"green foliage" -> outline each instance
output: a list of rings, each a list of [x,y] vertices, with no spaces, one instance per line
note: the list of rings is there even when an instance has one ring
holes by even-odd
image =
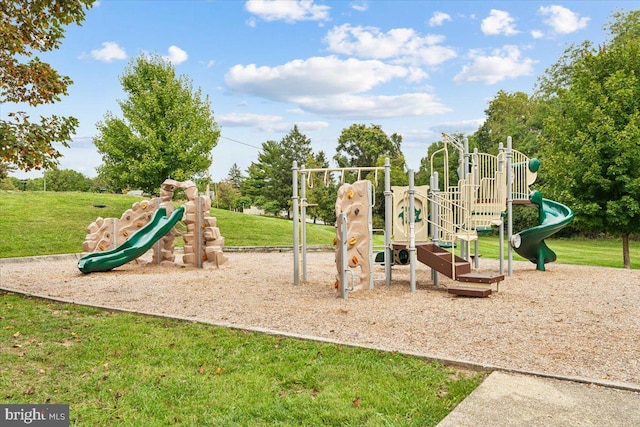
[[[201,89],[193,91],[191,82],[186,76],[176,77],[174,66],[157,55],[141,55],[130,63],[121,78],[122,87],[129,97],[124,101],[118,101],[124,118],[118,118],[107,112],[103,122],[97,124],[99,134],[93,141],[102,157],[103,164],[99,169],[99,174],[110,182],[111,186],[126,189],[141,189],[150,194],[156,194],[162,182],[168,178],[183,181],[205,173],[211,163],[210,152],[216,146],[220,133],[211,111],[209,97],[202,97]]]
[[[232,210],[237,207],[237,202],[240,197],[240,192],[228,181],[222,181],[216,185],[215,190],[215,197],[213,201],[212,200],[212,205],[219,208]]]
[[[0,371],[3,403],[24,403],[25,397],[34,402],[64,402],[71,406],[70,425],[133,425],[156,426],[179,425],[209,426],[256,425],[379,425],[434,426],[482,382],[482,375],[455,371],[424,360],[395,353],[300,340],[170,319],[101,310],[28,298],[0,292],[3,327],[0,331],[0,364],[11,368]]]
[[[624,243],[629,234],[640,232],[640,103],[640,77],[636,74],[640,68],[640,11],[614,14],[614,23],[610,25],[611,38],[608,43],[596,49],[586,44],[570,48],[545,80],[547,112],[544,122],[544,142],[542,148],[546,161],[546,191],[573,208],[576,213],[576,225],[583,230],[604,232],[623,236],[623,255],[627,265],[628,249]]]
[[[230,169],[228,175],[227,179],[233,186],[235,188],[239,190],[241,187],[244,178],[240,169],[236,163],[234,163]]]
[[[262,149],[256,162],[252,162],[248,169],[248,177],[241,183],[242,193],[254,199],[262,195],[270,202],[275,202],[278,207],[278,211],[283,210],[289,211],[292,194],[292,171],[293,161],[297,162],[299,167],[303,165],[312,151],[311,142],[304,134],[300,133],[296,124],[291,131],[279,142],[269,141],[262,144]],[[276,206],[271,206],[274,210]]]
[[[84,192],[91,191],[94,186],[93,180],[76,171],[68,169],[61,170],[57,169],[50,169],[45,172],[45,178],[47,187],[47,191],[75,191]]]
[[[6,177],[8,178],[1,179],[0,182],[0,190],[9,191],[16,190],[20,188],[20,180],[14,177]]]
[[[339,167],[364,167],[383,166],[385,157],[390,158],[391,168],[391,185],[407,185],[406,168],[406,162],[401,150],[402,136],[395,133],[389,136],[383,131],[380,125],[367,126],[363,124],[352,124],[351,126],[342,130],[334,158]],[[377,202],[374,208],[374,214],[377,218],[376,222],[380,222],[384,214],[384,175],[379,172],[377,183],[375,187],[375,198]],[[376,173],[372,172],[360,176],[374,182]],[[356,174],[347,174],[346,182],[355,182]]]
[[[58,49],[64,36],[64,26],[75,23],[79,26],[85,17],[85,10],[93,4],[94,0],[69,0],[64,2],[52,0],[35,1],[29,0],[3,1],[0,5],[2,20],[0,27],[0,104],[13,103],[26,103],[31,107],[58,102],[67,92],[68,86],[72,84],[70,77],[60,75],[57,71],[34,55]],[[41,116],[39,123],[35,121],[24,111],[6,112],[8,120],[0,119],[0,164],[12,164],[23,170],[40,169],[54,166],[61,155],[54,147],[53,143],[61,143],[66,148],[79,122],[74,117]]]
[[[266,213],[271,214],[275,216],[279,215],[278,214],[281,210],[281,208],[278,202],[274,201],[267,201],[262,207],[262,208],[265,212]]]
[[[497,155],[500,142],[506,147],[507,136],[511,136],[513,141],[513,148],[518,150],[530,157],[535,157],[538,153],[538,138],[542,128],[542,119],[540,101],[522,92],[508,93],[500,89],[485,111],[486,119],[479,129],[474,134],[472,139],[480,152]]]
[[[7,163],[0,162],[0,182],[8,177],[9,173],[13,172],[17,169],[11,165]]]
[[[430,185],[430,176],[437,172],[438,176],[440,189],[443,189],[445,185],[444,180],[445,150],[444,152],[445,144],[444,140],[440,140],[429,145],[427,152],[427,156],[421,159],[420,168],[416,174],[415,181],[416,185]],[[460,178],[458,170],[460,155],[459,150],[451,144],[447,142],[446,147],[449,181],[447,185],[451,186],[455,186]],[[462,144],[464,139],[464,134],[454,134],[450,136]],[[470,143],[470,152],[474,149]]]
[[[250,197],[246,196],[241,196],[237,198],[235,202],[235,209],[241,211],[246,208],[250,208],[252,205],[252,201]]]
[[[338,185],[335,181],[332,173],[314,173],[310,178],[307,178],[306,198],[308,204],[314,205],[307,208],[307,215],[314,219],[319,219],[324,222],[329,223],[334,223],[336,218],[335,211],[335,204],[337,197]],[[307,161],[305,167],[309,169],[314,169],[329,168],[329,163],[324,152],[321,151],[315,155],[311,155]]]
[[[373,124],[369,127],[363,124],[352,124],[350,127],[343,129],[338,140],[338,144],[334,158],[339,167],[370,167],[376,165],[380,157],[384,157],[397,158],[402,155],[401,148],[402,137],[394,133],[389,137],[382,129],[380,125]]]

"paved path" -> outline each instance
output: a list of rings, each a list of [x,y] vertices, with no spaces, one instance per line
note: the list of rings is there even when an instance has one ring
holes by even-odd
[[[640,393],[636,392],[554,379],[549,379],[495,371],[490,374],[480,386],[462,402],[440,423],[437,427],[464,427],[489,426],[493,427],[514,426],[538,427],[561,426],[581,426],[635,427],[640,426]]]

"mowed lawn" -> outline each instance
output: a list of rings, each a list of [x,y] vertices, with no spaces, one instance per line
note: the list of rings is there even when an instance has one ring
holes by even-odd
[[[82,243],[85,238],[88,226],[99,217],[107,218],[114,217],[118,218],[137,201],[144,200],[140,197],[106,194],[70,192],[0,192],[0,258],[72,253],[82,253]],[[291,221],[269,216],[254,216],[213,208],[210,213],[218,219],[218,224],[226,246],[292,246],[293,233]],[[331,245],[335,234],[334,226],[308,224],[307,235],[309,244],[320,245]],[[177,239],[176,244],[180,244],[182,239]]]
[[[434,426],[483,381],[484,374],[457,371],[426,360],[394,353],[289,338],[184,321],[97,309],[30,298],[0,291],[0,403],[68,404],[70,408],[70,425],[85,426],[123,425],[130,426],[295,426],[347,425]]]
[[[0,258],[30,256],[81,252],[87,226],[98,217],[119,217],[136,202],[144,199],[134,196],[88,193],[22,192],[0,192]],[[213,208],[210,213],[218,219],[218,226],[225,239],[225,246],[292,246],[293,235],[292,224],[290,220],[266,216],[254,216]],[[622,244],[619,238],[588,239],[584,238],[550,238],[545,241],[558,255],[557,263],[614,267],[622,267]],[[307,229],[307,242],[311,245],[331,245],[335,234],[334,226],[308,224]],[[486,258],[499,258],[499,240],[497,236],[480,236],[480,255]],[[631,240],[630,244],[631,268],[640,269],[640,240]],[[514,252],[513,260],[524,260]],[[383,240],[379,235],[375,237],[376,244]],[[181,239],[177,239],[176,244],[180,245]],[[507,249],[505,242],[505,258]]]

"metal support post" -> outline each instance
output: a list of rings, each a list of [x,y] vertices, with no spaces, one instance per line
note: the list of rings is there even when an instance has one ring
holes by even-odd
[[[387,286],[391,286],[391,263],[393,258],[391,245],[392,223],[392,196],[390,180],[390,159],[387,157],[384,162],[384,178],[385,216],[385,221],[384,246],[385,244],[384,255],[385,283]]]
[[[508,276],[513,275],[513,267],[512,263],[513,259],[513,249],[511,242],[513,231],[513,196],[512,192],[513,188],[513,161],[512,136],[507,136],[507,150],[506,154],[507,164],[506,178],[507,182],[507,230],[508,252]]]
[[[504,218],[503,218],[500,224],[499,229],[499,238],[500,242],[499,249],[499,272],[500,274],[504,274]]]
[[[342,212],[338,215],[338,224],[340,236],[341,236],[340,241],[341,248],[340,249],[340,255],[338,260],[339,276],[339,290],[342,298],[346,300],[348,296],[347,277],[348,274],[352,273],[348,266],[347,253],[348,248],[347,225],[346,215]]]
[[[417,260],[416,257],[415,234],[415,196],[414,173],[413,169],[409,169],[408,174],[409,186],[408,190],[409,200],[408,214],[409,220],[409,237],[410,235],[409,244],[410,274],[410,289],[413,294],[416,290],[416,264]]]
[[[430,180],[430,186],[432,197],[431,211],[432,225],[432,242],[437,245],[439,241],[438,219],[438,204],[437,199],[439,190],[438,173],[434,172]],[[432,279],[434,286],[438,286],[439,279],[438,272],[434,269],[432,269]]]
[[[301,198],[300,202],[301,218],[301,233],[302,255],[302,277],[303,282],[307,282],[307,249],[306,226],[306,207],[307,203],[306,196],[306,174],[302,173],[300,177],[300,184],[301,188],[300,193]],[[302,169],[304,169],[304,165],[302,165]]]
[[[292,194],[293,224],[293,253],[294,275],[294,285],[299,285],[299,240],[298,208],[298,166],[296,161],[293,161],[292,172],[292,186],[293,190]]]

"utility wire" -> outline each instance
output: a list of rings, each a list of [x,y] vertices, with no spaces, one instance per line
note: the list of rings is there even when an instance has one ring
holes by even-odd
[[[236,143],[250,147],[259,150],[257,151],[261,151],[263,149],[261,148],[256,146],[240,141],[228,137],[222,136],[219,137]]]

